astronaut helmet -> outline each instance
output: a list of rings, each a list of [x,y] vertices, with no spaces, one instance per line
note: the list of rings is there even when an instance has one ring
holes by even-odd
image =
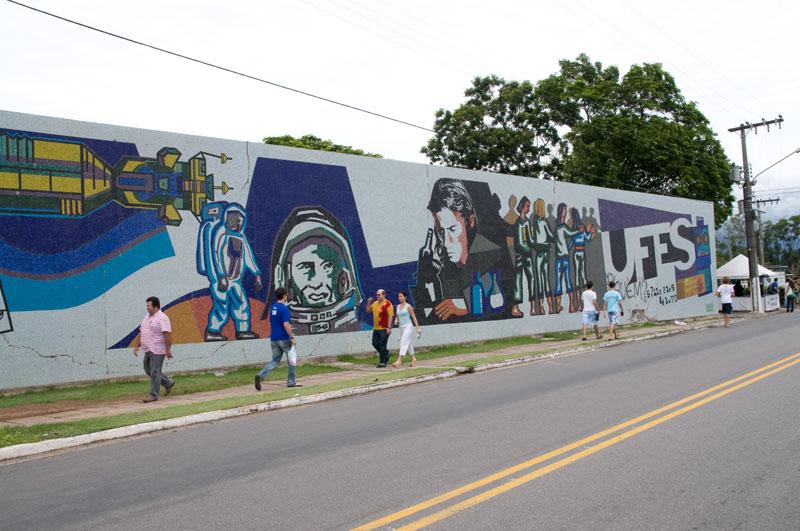
[[[354,312],[363,300],[351,243],[345,228],[331,213],[320,207],[298,207],[289,215],[279,231],[274,244],[272,258],[272,292],[279,287],[287,288],[288,304],[292,310],[295,321],[311,323],[333,320],[347,312]]]
[[[222,220],[229,231],[241,233],[244,232],[247,222],[247,215],[243,206],[237,203],[230,203],[225,208],[222,214]]]
[[[200,221],[203,222],[211,222],[219,220],[224,209],[228,203],[223,201],[218,202],[208,202],[203,205],[201,210]]]

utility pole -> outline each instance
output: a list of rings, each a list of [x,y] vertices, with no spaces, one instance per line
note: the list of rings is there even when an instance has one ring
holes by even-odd
[[[757,215],[757,222],[758,228],[756,232],[756,236],[758,244],[759,253],[758,254],[758,261],[761,265],[766,264],[765,251],[765,240],[761,215],[766,212],[758,208],[764,205],[777,203],[781,200],[778,198],[770,198],[768,199],[753,199],[754,208]]]
[[[757,128],[764,126],[769,132],[769,126],[776,123],[779,128],[784,119],[779,115],[776,119],[766,120],[753,124],[746,122],[734,128],[730,128],[728,132],[739,132],[741,140],[743,161],[744,179],[743,193],[746,230],[746,238],[748,250],[749,270],[752,305],[753,309],[761,313],[764,311],[762,301],[758,276],[758,269],[757,250],[754,229],[754,214],[752,202],[752,186],[749,163],[747,158],[746,137],[747,132],[752,129],[757,132]]]

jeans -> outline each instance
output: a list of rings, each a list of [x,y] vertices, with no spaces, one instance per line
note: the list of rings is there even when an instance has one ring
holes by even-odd
[[[162,369],[164,361],[165,355],[157,355],[150,352],[145,352],[143,364],[144,371],[150,378],[150,396],[158,400],[160,385],[162,385],[166,388],[171,388],[175,382],[162,373]]]
[[[284,353],[287,353],[287,362],[288,360],[288,353],[292,346],[291,340],[275,340],[271,341],[272,358],[258,374],[261,380],[266,380],[268,375],[280,362]],[[290,364],[288,367],[287,387],[292,387],[296,385],[296,367]]]
[[[788,312],[792,312],[794,311],[795,301],[795,297],[787,297],[786,300],[786,311]]]
[[[388,364],[390,355],[387,346],[389,337],[386,329],[381,330],[373,330],[372,345],[379,354],[379,362],[382,366]]]

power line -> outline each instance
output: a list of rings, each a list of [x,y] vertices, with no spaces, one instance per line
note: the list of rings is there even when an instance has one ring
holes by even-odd
[[[479,69],[488,70],[483,62],[476,58],[439,39],[401,21],[387,15],[356,0],[351,0],[355,5],[372,12],[385,19],[395,24],[405,28],[429,40],[453,51],[467,59],[458,59],[463,62]]]
[[[675,38],[637,10],[625,0],[620,0],[625,6],[677,45],[687,53],[696,59],[723,79],[749,97],[763,105],[769,108],[770,106],[742,88],[729,78],[701,57],[685,46],[681,42]],[[773,110],[777,115],[777,110]]]
[[[391,24],[385,23],[373,17],[346,6],[334,0],[327,1],[368,21],[395,33],[406,39],[417,43],[453,60],[457,61],[471,68],[477,67],[482,69],[484,67],[479,65],[466,56],[467,60],[452,53],[441,47],[429,44],[407,33],[397,29],[391,25],[403,27],[408,29],[435,43],[441,43],[444,47],[454,49],[458,54],[460,52],[436,39],[416,30],[402,22],[385,15],[374,9],[355,0],[351,0],[351,2],[365,11],[369,11],[390,22]]]
[[[301,0],[301,2],[330,16],[347,23],[389,42],[432,60],[447,67],[467,75],[471,75],[471,73],[459,67],[432,56],[422,51],[418,50],[378,32],[364,26],[354,21],[316,5],[307,0]],[[355,13],[363,18],[369,18],[332,0],[328,0],[339,7]],[[423,42],[423,46],[427,46]],[[389,28],[392,31],[397,31]]]
[[[568,11],[585,22],[588,25],[615,42],[638,57],[644,58],[638,51],[631,48],[626,44],[612,35],[599,30],[592,22],[588,20],[579,13],[555,0],[550,0],[563,9]],[[589,8],[577,2],[577,4],[596,18],[601,20],[622,35],[626,37],[642,48],[654,54],[655,53],[644,45],[629,36],[622,30]],[[701,86],[706,88],[711,92],[734,105],[737,105],[696,79],[675,65],[676,70],[683,73],[686,77],[694,81]],[[713,99],[707,101],[715,105],[733,116],[738,116],[738,111],[721,104]]]
[[[16,0],[7,0],[8,2],[30,10],[62,21],[140,46],[144,47],[235,75],[309,97],[380,118],[430,132],[434,132],[432,129],[403,120],[329,98],[291,87],[256,76],[189,56],[118,34],[46,11],[20,2]]]
[[[108,31],[34,7],[27,5],[16,0],[7,0],[8,2],[41,14],[90,30],[134,44],[229,73],[313,98],[367,114],[426,131],[436,133],[433,129],[351,105],[281,84],[202,60]],[[651,190],[629,183],[621,183],[616,180],[607,179],[594,176],[584,175],[596,182],[604,182],[619,187],[626,187],[632,190],[647,193],[655,193]],[[680,152],[681,146],[665,140],[665,145],[673,147],[676,151],[664,149],[664,153],[680,157],[684,162],[688,161]],[[638,131],[624,126],[619,126],[623,129],[627,129],[633,133],[628,137],[631,141],[644,144],[643,140],[634,134]],[[647,140],[647,144],[657,148],[657,143]],[[507,155],[515,155],[509,151],[503,151]],[[480,149],[487,150],[491,148],[479,146]],[[610,130],[610,126],[606,125],[606,130]],[[611,133],[619,134],[616,130]]]
[[[638,45],[652,54],[659,55],[655,51],[638,41],[611,22],[604,18],[599,14],[576,0],[576,3],[581,7],[591,13],[595,16],[620,33],[632,42]],[[674,65],[675,70],[682,73],[697,84],[723,100],[736,107],[737,103],[729,99],[715,90],[676,65]],[[722,108],[723,108],[719,103],[716,104]],[[731,111],[726,106],[726,110]]]

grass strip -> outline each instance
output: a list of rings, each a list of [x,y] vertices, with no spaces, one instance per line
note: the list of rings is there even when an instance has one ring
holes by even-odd
[[[199,403],[105,417],[101,417],[69,422],[46,424],[31,426],[14,426],[0,427],[0,447],[8,446],[79,435],[130,425],[191,415],[204,412],[228,409],[300,396],[309,395],[391,381],[417,376],[442,372],[449,369],[435,369],[415,368],[376,375],[371,375],[344,381],[292,389],[284,389],[266,394],[255,394],[246,396],[212,400]]]
[[[451,356],[494,350],[523,345],[537,344],[543,341],[540,337],[528,336],[518,336],[514,337],[450,346],[435,347],[430,349],[416,351],[416,356],[418,360],[428,360]],[[378,360],[377,354],[366,358],[349,355],[343,355],[337,356],[337,361],[365,365],[376,364]],[[396,356],[393,353],[392,358]]]
[[[56,387],[31,390],[23,393],[0,397],[0,409],[35,404],[40,404],[68,400],[81,400],[97,402],[126,399],[142,398],[147,395],[149,388],[149,378],[138,378],[133,380],[100,383],[67,387]],[[175,377],[177,383],[171,396],[178,396],[230,388],[253,383],[254,376],[261,366],[256,367],[242,367],[222,373],[191,373],[170,375]],[[326,365],[314,364],[302,364],[297,367],[298,378],[319,374],[342,371],[343,369]],[[288,368],[284,366],[276,369],[269,374],[268,381],[287,379]]]
[[[581,337],[582,329],[577,329],[570,331],[548,332],[534,336],[519,336],[447,346],[436,347],[417,351],[416,356],[418,360],[431,360],[451,356],[496,350],[518,346],[539,344],[545,342],[553,342],[574,340]],[[379,361],[377,354],[367,357],[361,357],[348,354],[337,356],[337,361],[363,365],[375,364]],[[648,328],[661,326],[665,323],[647,321],[649,322],[626,325],[619,330],[633,330],[641,328]]]

